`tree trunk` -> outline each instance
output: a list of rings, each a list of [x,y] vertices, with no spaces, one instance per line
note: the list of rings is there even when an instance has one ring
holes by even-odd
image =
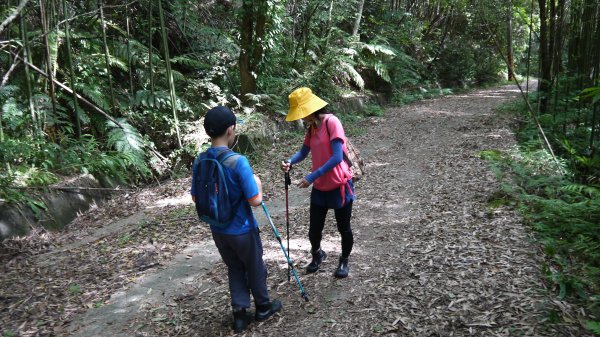
[[[353,36],[357,36],[358,34],[361,21],[362,17],[365,0],[360,0],[359,5],[356,16],[353,28],[352,33]]]
[[[583,43],[581,49],[583,53],[581,61],[581,69],[579,73],[582,79],[581,88],[593,86],[595,79],[592,78],[592,68],[593,70],[592,62],[595,57],[592,54],[594,41],[593,40],[593,34],[595,26],[594,18],[597,5],[595,5],[595,0],[584,0],[583,20],[582,35],[581,39]]]
[[[572,3],[570,10],[570,20],[569,27],[571,32],[569,36],[568,43],[568,53],[567,68],[570,73],[574,74],[578,74],[578,67],[580,55],[579,40],[580,35],[579,33],[581,21],[581,15],[580,8],[576,5]]]
[[[148,23],[149,21],[148,37],[148,41],[149,73],[150,87],[152,95],[154,97],[155,87],[154,83],[153,64],[153,36],[152,32],[153,6],[154,0],[149,0],[149,16]]]
[[[532,0],[531,1],[528,26],[529,34],[528,40],[527,59],[527,65],[526,88],[526,100],[529,101],[529,81],[530,75],[531,55],[531,49],[532,45],[531,43],[532,39],[533,27],[533,21],[534,1]]]
[[[557,20],[555,24],[554,43],[554,53],[553,60],[554,64],[553,71],[554,71],[553,75],[556,76],[563,72],[564,68],[562,64],[563,54],[563,31],[565,16],[565,0],[559,0],[556,13],[557,15]]]
[[[28,67],[25,67],[26,85],[27,89],[28,101],[28,106],[30,111],[33,127],[34,132],[36,136],[40,134],[40,130],[37,118],[32,95],[32,91],[31,78],[30,73]],[[20,19],[20,27],[21,37],[23,45],[23,59],[30,63],[31,63],[31,54],[29,48],[29,42],[27,36],[27,31],[25,21],[23,15],[19,15]]]
[[[329,37],[331,32],[333,19],[333,12],[334,0],[331,0],[330,3],[328,13],[328,19],[326,29],[326,35],[325,33],[326,43],[328,46],[329,42]]]
[[[240,53],[239,57],[240,79],[240,92],[242,100],[245,104],[250,104],[247,94],[253,94],[257,92],[257,81],[259,65],[262,59],[264,50],[262,40],[265,34],[266,18],[268,7],[266,0],[258,1],[244,1],[242,5],[240,24]]]
[[[49,90],[51,102],[53,116],[56,116],[56,107],[55,86],[53,80],[53,76],[54,76],[52,60],[50,52],[48,36],[48,25],[46,13],[46,7],[43,0],[39,0],[40,12],[40,17],[44,42],[46,61],[46,68],[49,75]],[[41,123],[42,130],[44,127],[44,122],[42,119]]]
[[[550,87],[551,85],[550,91],[554,83],[555,76],[554,75],[556,72],[556,64],[554,64],[555,47],[556,37],[556,0],[549,0],[549,14],[548,18],[549,24],[549,28],[547,37],[548,45],[548,55],[550,62],[550,72],[551,80]]]
[[[99,4],[100,8],[100,14],[102,29],[102,36],[104,52],[105,60],[105,65],[107,73],[109,85],[109,94],[111,110],[113,114],[116,112],[114,91],[113,86],[111,71],[110,62],[109,51],[107,43],[106,29],[106,25],[104,17],[103,0],[100,0]]]
[[[507,25],[507,71],[508,73],[507,80],[511,81],[515,80],[514,70],[515,66],[514,64],[513,47],[512,18],[513,15],[512,10],[512,0],[508,0]]]
[[[129,74],[129,81],[130,97],[132,97],[134,93],[133,82],[133,75],[131,53],[131,49],[130,42],[131,38],[130,31],[130,18],[129,14],[128,7],[129,6],[125,5],[126,18],[126,22],[127,44],[127,58]]]
[[[174,119],[175,129],[177,137],[179,148],[183,147],[181,139],[178,118],[176,108],[176,95],[174,83],[171,68],[168,42],[166,30],[164,20],[164,14],[162,4],[163,0],[159,0],[159,12],[161,31],[165,63],[166,63],[166,70],[171,102],[171,108]]]
[[[548,28],[547,15],[546,0],[539,0],[540,20],[540,53],[539,58],[541,74],[540,75],[540,82],[537,90],[541,93],[540,98],[540,105],[539,109],[542,114],[546,113],[551,80],[551,61],[549,53],[548,38]]]
[[[247,102],[246,94],[256,92],[256,82],[251,65],[251,55],[253,36],[253,12],[252,3],[244,0],[242,7],[242,15],[240,27],[240,54],[239,58],[240,78],[241,85],[240,90],[241,97],[244,102]]]
[[[71,44],[69,22],[68,8],[66,2],[66,0],[62,0],[62,3],[65,21],[65,37],[66,43],[67,59],[70,77],[70,85],[72,89],[73,100],[74,110],[74,118],[76,126],[76,131],[78,139],[80,139],[82,135],[81,125],[80,120],[79,114],[78,97],[76,90],[75,83],[75,75],[73,66],[73,62]]]
[[[592,43],[593,47],[592,51],[592,55],[594,55],[594,59],[592,64],[593,68],[593,78],[597,80],[600,75],[600,7],[596,17],[596,26],[595,33],[593,39],[594,42]],[[598,105],[598,103],[595,104]]]

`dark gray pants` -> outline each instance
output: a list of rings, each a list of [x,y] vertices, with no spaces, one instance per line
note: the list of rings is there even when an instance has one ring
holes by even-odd
[[[215,243],[224,262],[228,268],[228,275],[231,298],[231,304],[233,309],[244,308],[250,308],[250,290],[254,299],[255,305],[262,305],[270,302],[266,283],[267,275],[266,267],[262,258],[263,254],[262,244],[258,230],[257,228],[246,234],[238,235],[227,235],[213,232],[212,235]]]

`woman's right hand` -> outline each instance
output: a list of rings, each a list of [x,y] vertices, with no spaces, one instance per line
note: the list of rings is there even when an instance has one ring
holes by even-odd
[[[281,163],[281,167],[282,171],[287,172],[291,169],[291,163],[287,161],[282,161]]]

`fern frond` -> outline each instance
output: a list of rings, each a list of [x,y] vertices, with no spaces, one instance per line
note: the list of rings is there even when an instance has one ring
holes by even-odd
[[[180,72],[172,69],[171,71],[173,78],[173,80],[178,81],[186,81],[187,79],[187,77]]]
[[[572,184],[562,185],[559,190],[565,192],[584,194],[590,197],[591,198],[600,196],[600,189],[596,187],[590,185],[586,185],[570,183]]]
[[[121,118],[117,120],[123,128],[120,127],[111,121],[106,121],[107,128],[109,129],[108,136],[108,145],[114,148],[119,152],[136,156],[143,158],[144,153],[143,148],[143,139],[141,135],[137,130],[137,129],[130,124],[125,119]]]
[[[48,45],[50,53],[50,58],[52,66],[53,74],[55,77],[59,67],[58,60],[58,52],[60,47],[60,43],[64,34],[61,30],[61,32],[52,31],[48,33]]]
[[[586,324],[586,328],[593,332],[595,334],[600,335],[600,322],[596,321],[587,321]]]
[[[22,111],[18,109],[17,102],[15,98],[14,97],[10,97],[3,103],[2,108],[2,117],[8,119],[16,117],[22,115],[23,113]]]
[[[359,43],[359,44],[362,49],[362,50],[367,51],[371,54],[375,56],[385,55],[386,56],[392,57],[396,56],[396,52],[390,47],[384,45],[374,44],[363,43]]]
[[[110,106],[104,96],[104,93],[102,92],[100,87],[96,86],[91,86],[87,84],[78,83],[76,84],[77,92],[91,100],[95,104],[99,107],[104,110],[109,110]]]
[[[357,85],[360,89],[364,89],[364,84],[365,86],[364,80],[362,77],[354,67],[350,64],[346,62],[340,62],[340,67],[343,73]]]
[[[389,75],[387,67],[383,62],[380,61],[374,64],[374,68],[377,74],[384,80],[389,83],[391,82],[391,79]]]
[[[181,64],[187,66],[196,68],[207,69],[211,68],[211,66],[198,60],[198,56],[194,53],[190,54],[182,55],[171,58],[171,63],[176,64]]]

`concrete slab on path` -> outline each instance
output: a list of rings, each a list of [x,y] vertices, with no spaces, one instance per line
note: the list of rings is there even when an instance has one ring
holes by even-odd
[[[70,325],[69,332],[72,337],[108,336],[117,337],[131,336],[135,328],[136,321],[147,306],[164,305],[170,299],[180,294],[184,294],[191,285],[201,291],[210,286],[210,280],[203,284],[193,284],[199,280],[204,279],[203,275],[207,274],[220,259],[219,254],[211,239],[189,246],[174,258],[171,264],[160,270],[150,271],[129,288],[113,294],[109,300],[110,304],[97,308],[91,308],[84,314],[76,318]],[[141,212],[99,229],[89,237],[68,247],[70,249],[81,245],[110,233],[123,231],[145,219],[146,215]],[[310,190],[292,187],[289,191],[289,202],[290,210],[308,205],[310,196]],[[278,199],[274,198],[265,202],[268,210],[276,225],[280,224],[285,214],[285,199]],[[271,231],[269,223],[261,206],[253,209],[258,222],[263,231]]]
[[[173,263],[161,270],[149,273],[143,277],[131,287],[123,291],[113,294],[110,299],[110,304],[97,308],[92,308],[70,325],[71,336],[80,337],[103,336],[121,337],[131,336],[132,326],[145,306],[160,303],[165,303],[167,299],[184,292],[196,280],[210,270],[215,262],[219,261],[220,257],[212,241],[206,241],[189,246],[174,258]],[[203,285],[194,285],[201,288]]]

